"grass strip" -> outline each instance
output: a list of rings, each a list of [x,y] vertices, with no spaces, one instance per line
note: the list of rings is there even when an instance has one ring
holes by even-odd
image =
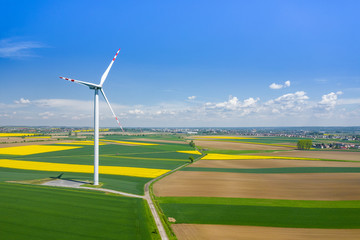
[[[166,216],[175,218],[177,223],[210,224],[238,225],[253,226],[285,227],[294,228],[314,228],[337,229],[356,229],[360,228],[359,216],[360,212],[360,208],[308,208],[286,207],[259,206],[226,205],[204,204],[161,203],[160,205]]]
[[[213,168],[193,167],[188,167],[190,168],[185,168],[180,171],[187,171],[210,172],[222,172],[239,173],[243,173],[266,174],[273,174],[286,173],[284,174],[293,173],[360,173],[360,167],[296,167],[274,168],[257,168],[247,169],[225,168]]]
[[[230,205],[234,206],[238,205],[251,206],[261,206],[284,207],[310,208],[360,208],[360,200],[336,201],[309,200],[294,200],[272,199],[264,199],[242,198],[233,198],[211,197],[157,197],[156,200],[161,204],[165,203],[172,204],[179,204],[177,203],[186,204],[199,204]]]

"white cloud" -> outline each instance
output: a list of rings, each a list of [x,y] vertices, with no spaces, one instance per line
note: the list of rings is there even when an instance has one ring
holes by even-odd
[[[336,93],[332,92],[328,94],[322,96],[322,100],[318,103],[318,106],[321,108],[323,108],[328,111],[332,109],[336,106],[338,97],[338,95],[341,95],[342,93],[343,92],[339,91]]]
[[[12,39],[3,39],[1,40],[0,41],[0,57],[3,58],[15,58],[32,57],[36,55],[32,52],[32,49],[39,48],[44,48],[45,46],[37,42],[29,41],[16,41]]]
[[[279,89],[283,88],[283,85],[274,83],[272,83],[269,87],[269,88],[274,89]]]
[[[308,101],[309,98],[304,91],[298,91],[298,92],[286,94],[279,97],[275,99],[267,101],[264,105],[264,110],[266,111],[270,111],[273,113],[280,113],[284,115],[295,115],[299,113],[304,111],[310,107]]]
[[[123,126],[127,127],[136,126],[242,126],[271,126],[338,125],[345,124],[360,120],[360,111],[350,104],[360,104],[360,99],[338,99],[342,92],[333,92],[323,95],[319,101],[311,101],[304,90],[292,93],[288,93],[269,100],[263,101],[256,97],[240,98],[236,96],[230,96],[226,101],[210,102],[169,102],[150,105],[120,105],[112,102],[113,108]],[[93,104],[91,100],[87,101],[68,99],[41,99],[29,100],[23,98],[12,104],[0,103],[1,125],[48,125],[81,126],[91,126],[93,121]],[[100,107],[101,126],[117,127],[107,103],[101,100]]]
[[[192,100],[196,99],[196,96],[190,96],[189,95],[188,100]]]
[[[142,115],[145,114],[143,113],[145,112],[139,109],[133,109],[135,110],[131,110],[127,111],[131,114],[133,114],[140,115],[138,114]]]
[[[289,102],[300,101],[302,102],[309,99],[309,98],[310,97],[306,96],[306,92],[302,91],[296,91],[298,92],[286,94],[275,99],[275,102]]]
[[[255,105],[260,99],[259,98],[253,99],[255,98],[249,98],[242,101],[240,101],[237,97],[233,96],[229,96],[229,97],[228,101],[223,102],[219,103],[207,103],[204,105],[208,108],[229,109],[227,110],[239,110],[246,107],[251,107]]]
[[[245,99],[243,102],[243,107],[246,107],[253,106],[260,100],[259,98],[253,99],[255,98],[247,98],[249,99]]]
[[[30,102],[30,100],[28,99],[20,98],[20,100],[15,100],[14,102],[17,104],[29,104]]]
[[[285,87],[290,87],[291,83],[289,80],[287,81],[283,84],[279,84],[273,83],[270,85],[269,84],[269,88],[277,90],[278,89],[287,88]]]

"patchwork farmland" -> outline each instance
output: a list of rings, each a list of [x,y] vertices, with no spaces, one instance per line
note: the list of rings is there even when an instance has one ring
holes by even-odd
[[[360,170],[360,152],[332,152],[296,151],[286,139],[256,138],[258,139],[222,137],[213,137],[198,137],[194,138],[196,145],[207,149],[207,155],[200,160],[155,183],[153,189],[157,202],[161,208],[168,223],[178,239],[337,239],[360,239],[360,192],[359,188]]]
[[[265,239],[309,239],[360,239],[360,192],[359,188],[360,166],[360,152],[295,151],[295,141],[281,138],[250,138],[223,136],[197,137],[192,139],[205,155],[191,147],[176,135],[156,135],[134,136],[108,135],[100,139],[100,182],[102,188],[143,196],[145,184],[183,165],[179,170],[159,179],[150,189],[170,239]],[[88,139],[66,140],[2,144],[0,148],[0,209],[2,213],[0,235],[6,239],[64,239],[160,239],[156,225],[145,199],[97,192],[90,190],[53,187],[40,184],[59,179],[81,182],[91,182],[93,178],[93,142]],[[191,165],[189,156],[196,160]]]
[[[0,211],[2,212],[0,233],[2,239],[120,239],[160,239],[159,234],[145,199],[140,198],[132,198],[112,195],[80,189],[65,189],[33,184],[39,184],[60,178],[71,181],[92,182],[93,178],[93,143],[89,141],[70,141],[18,144],[1,144],[0,149]],[[194,150],[188,144],[174,136],[151,136],[141,137],[116,135],[101,138],[100,149],[100,187],[132,194],[144,195],[144,185],[151,180],[180,166],[189,162],[189,154],[180,152]]]

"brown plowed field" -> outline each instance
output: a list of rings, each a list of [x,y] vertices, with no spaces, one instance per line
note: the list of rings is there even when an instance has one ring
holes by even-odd
[[[196,172],[178,171],[157,182],[154,186],[154,192],[156,196],[188,196],[211,197],[259,198],[272,199],[311,200],[360,200],[360,173],[313,173],[281,174],[257,174],[235,173],[213,172]]]
[[[293,157],[299,157],[318,158],[324,159],[345,160],[360,161],[360,152],[347,152],[346,150],[342,151],[305,151],[293,150],[295,151],[276,152],[272,153],[268,153],[250,154],[253,155],[272,156]]]
[[[262,160],[260,159],[258,160],[200,160],[189,166],[190,167],[218,168],[242,168],[246,169],[251,168],[276,168],[297,167],[360,167],[360,162],[347,162],[325,161],[320,161],[298,160],[288,160],[266,159]]]
[[[173,224],[172,227],[176,235],[179,240],[217,240],[221,239],[232,240],[250,240],[248,239],[257,240],[300,240],[343,240],[355,240],[360,239],[360,229],[315,229],[293,228],[281,228],[267,227],[245,226],[219,225],[195,224]]]
[[[231,150],[284,150],[295,149],[292,147],[286,147],[269,145],[261,144],[253,144],[237,142],[214,141],[213,140],[207,141],[199,140],[195,140],[194,143],[198,146],[200,146],[204,148],[214,149]]]

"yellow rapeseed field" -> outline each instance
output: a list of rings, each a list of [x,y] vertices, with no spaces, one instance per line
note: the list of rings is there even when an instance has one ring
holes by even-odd
[[[25,146],[20,146],[12,147],[0,148],[0,154],[17,155],[27,155],[43,153],[50,152],[66,150],[81,148],[81,147],[66,146],[62,146],[42,145],[27,145]]]
[[[16,137],[29,136],[33,136],[37,134],[29,133],[0,133],[0,137]]]
[[[321,159],[314,158],[310,158],[290,157],[285,157],[269,156],[265,156],[245,155],[238,155],[224,154],[220,154],[210,153],[201,159],[204,160],[233,160],[252,159],[280,159],[299,160],[319,160]]]
[[[176,151],[180,153],[194,154],[200,155],[202,154],[198,151]]]
[[[123,144],[134,145],[138,145],[149,146],[158,145],[160,144],[150,143],[134,142],[125,141],[109,140],[99,140],[103,142],[105,141],[106,142],[110,142]]]
[[[73,141],[75,142],[69,142],[57,143],[55,144],[70,145],[94,145],[94,141]],[[100,142],[99,141],[99,145],[106,145],[106,143]]]
[[[63,172],[86,173],[93,173],[94,169],[92,165],[66,164],[60,163],[52,163],[44,162],[28,161],[14,160],[4,159],[0,159],[0,167],[30,170],[45,171]],[[161,175],[170,171],[171,170],[143,168],[131,167],[107,166],[99,166],[99,173],[102,174],[118,175],[138,177],[149,178],[155,178]]]

